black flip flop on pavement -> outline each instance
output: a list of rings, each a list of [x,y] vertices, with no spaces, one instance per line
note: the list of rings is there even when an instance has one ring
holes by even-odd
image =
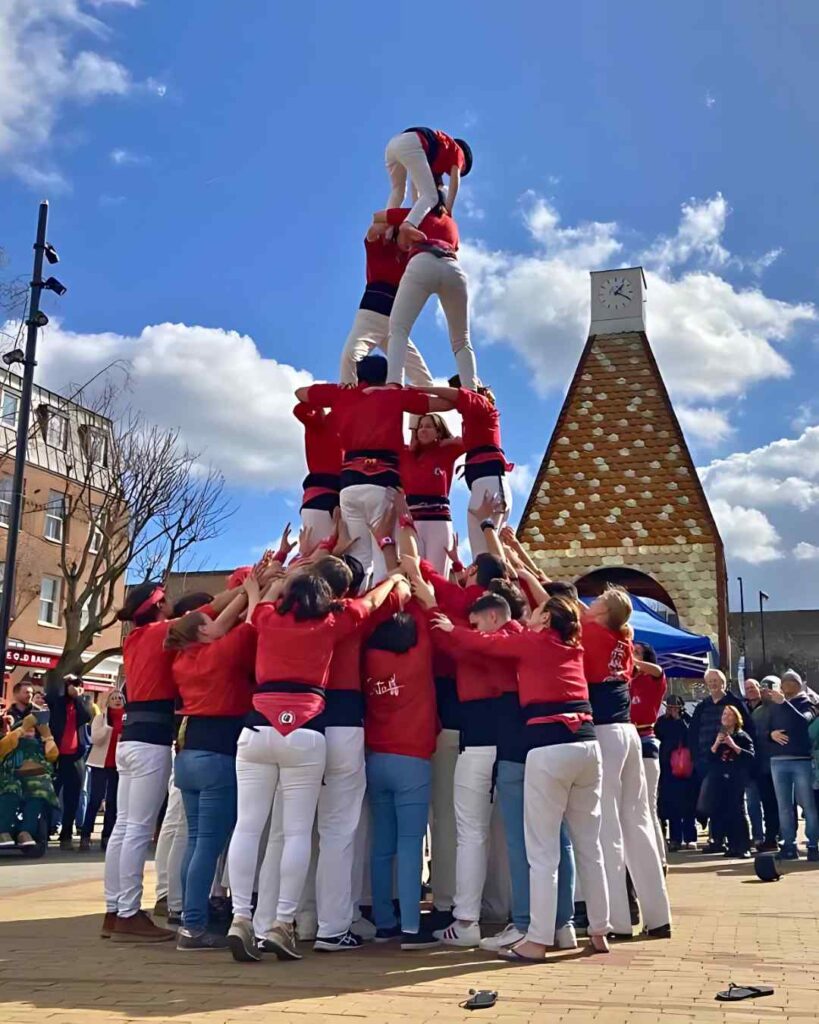
[[[714,998],[719,1001],[738,1001],[751,998],[757,998],[774,994],[774,989],[769,986],[746,986],[736,985],[730,981],[728,990],[718,992]]]

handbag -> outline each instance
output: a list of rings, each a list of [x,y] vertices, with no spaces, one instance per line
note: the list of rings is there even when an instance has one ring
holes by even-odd
[[[679,779],[689,779],[693,774],[693,759],[689,748],[681,744],[671,753],[670,764],[671,772],[673,777]]]

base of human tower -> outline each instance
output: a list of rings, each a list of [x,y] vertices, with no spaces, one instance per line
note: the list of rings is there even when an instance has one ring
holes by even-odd
[[[4,1020],[12,1024],[152,1024],[156,1021],[203,1024],[273,1019],[284,1024],[360,1019],[379,1024],[431,1024],[473,1020],[461,1006],[471,989],[496,989],[499,997],[491,1019],[589,1021],[619,1024],[733,1020],[737,1014],[761,1024],[806,1024],[814,1020],[819,971],[819,877],[800,862],[777,884],[760,883],[748,862],[719,863],[696,851],[670,855],[668,883],[677,912],[673,939],[665,942],[642,941],[614,944],[608,957],[593,957],[576,950],[551,954],[548,963],[517,968],[482,952],[446,948],[402,955],[374,943],[349,956],[322,956],[303,943],[304,960],[290,968],[272,959],[246,968],[219,954],[185,954],[166,942],[159,947],[111,946],[98,938],[102,860],[96,853],[88,861],[54,848],[36,865],[15,859],[2,864],[0,991]],[[773,986],[775,994],[731,1009],[713,998],[730,983]],[[146,906],[153,903],[155,878],[151,864],[146,876]]]

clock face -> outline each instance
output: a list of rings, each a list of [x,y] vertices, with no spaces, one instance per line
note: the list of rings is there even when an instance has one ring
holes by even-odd
[[[629,304],[634,296],[632,283],[623,275],[613,275],[603,280],[599,288],[598,295],[599,301],[604,308],[610,311],[619,311]]]

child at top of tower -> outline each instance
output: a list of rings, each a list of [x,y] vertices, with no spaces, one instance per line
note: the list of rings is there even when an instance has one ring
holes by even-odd
[[[405,197],[408,175],[411,179],[414,192],[417,196],[404,224],[399,230],[399,241],[412,237],[411,228],[418,228],[426,215],[438,202],[438,182],[445,173],[450,178],[445,201],[447,212],[452,213],[461,177],[467,175],[472,167],[472,152],[465,140],[453,138],[442,131],[423,127],[411,127],[394,136],[387,144],[385,160],[392,188],[386,206],[394,209],[401,205]]]

